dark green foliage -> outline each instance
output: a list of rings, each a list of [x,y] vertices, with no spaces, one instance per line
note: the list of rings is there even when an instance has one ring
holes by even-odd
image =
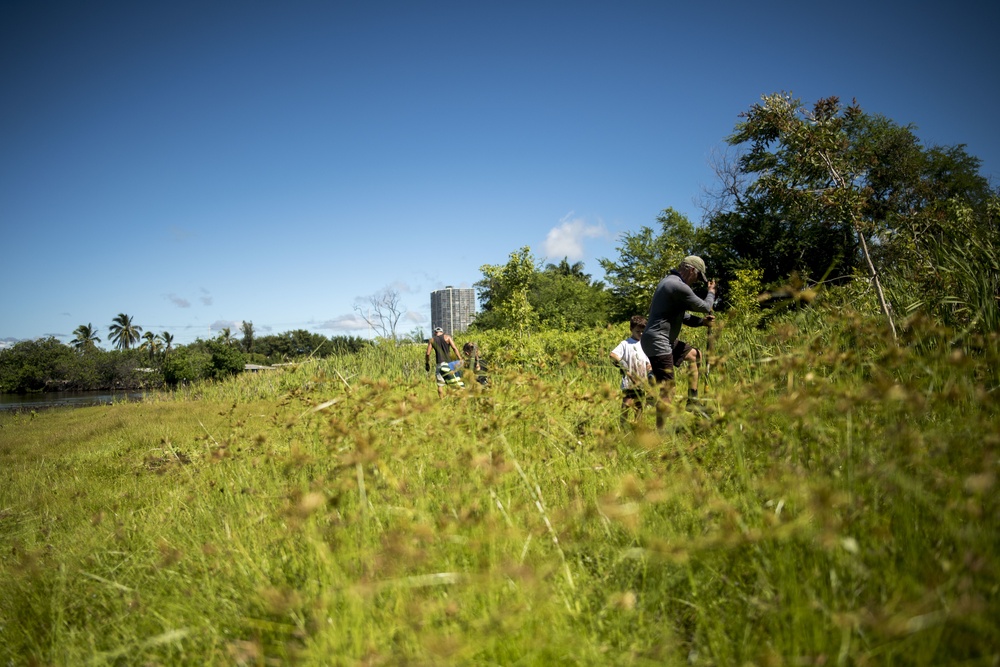
[[[219,340],[208,341],[208,346],[211,356],[211,377],[215,379],[222,379],[243,371],[245,363],[245,355],[235,346]]]
[[[248,354],[254,353],[255,333],[252,321],[244,321],[241,326],[242,337],[241,341],[241,345],[244,351]]]
[[[990,328],[982,322],[997,322],[995,292],[1000,276],[996,223],[997,195],[979,172],[981,161],[967,153],[964,146],[925,148],[911,126],[901,126],[882,116],[864,113],[856,103],[845,106],[835,97],[819,100],[810,110],[786,93],[766,96],[743,115],[728,142],[743,149],[737,161],[728,165],[721,203],[711,215],[703,232],[706,259],[725,284],[741,269],[760,269],[765,284],[775,284],[796,273],[808,280],[840,281],[864,274],[878,289],[880,281],[891,287],[884,313],[923,310],[955,326],[979,326],[983,332]]]
[[[219,379],[242,371],[246,362],[266,365],[305,358],[312,354],[317,357],[357,352],[370,346],[369,341],[354,337],[336,337],[332,339],[300,330],[277,336],[271,336],[255,341],[256,354],[246,355],[239,346],[220,340],[204,341],[200,339],[186,346],[173,347],[167,352],[165,342],[160,353],[153,348],[104,350],[84,343],[78,350],[63,344],[53,337],[16,343],[13,347],[0,351],[0,393],[19,393],[37,391],[60,391],[157,388],[165,382],[172,385],[208,379]],[[165,338],[172,341],[172,336],[164,331]],[[259,352],[268,350],[273,356]]]
[[[256,355],[260,355],[272,363],[297,360],[309,357],[322,358],[345,352],[357,353],[371,344],[367,339],[351,336],[338,336],[330,338],[304,330],[300,329],[277,335],[260,336],[254,339],[253,348]]]
[[[134,389],[159,385],[161,379],[156,369],[149,370],[148,358],[145,353],[138,350],[122,351],[106,351],[91,347],[81,354],[53,337],[20,342],[8,349],[0,351],[0,393],[21,393],[35,391],[56,391],[114,389]]]
[[[0,351],[0,391],[11,393],[16,392],[41,391],[47,388],[62,388],[76,359],[74,351],[53,337],[20,342],[8,349]]]
[[[168,384],[175,385],[197,381],[211,376],[212,368],[212,354],[202,345],[193,344],[175,349],[164,361],[163,366],[164,379]]]
[[[549,264],[544,271],[538,272],[535,276],[528,294],[528,299],[537,313],[540,324],[544,327],[566,331],[588,329],[609,322],[610,295],[601,282],[592,280],[590,275],[582,272],[583,264],[579,262],[570,266],[565,258],[559,265]]]
[[[603,283],[594,280],[586,273],[582,262],[570,264],[565,256],[558,264],[549,264],[541,271],[527,246],[513,253],[505,265],[485,265],[481,268],[484,278],[476,284],[482,306],[473,326],[474,330],[484,331],[507,328],[525,332],[537,329],[555,329],[565,331],[586,329],[608,322],[610,302],[609,295]]]
[[[697,232],[691,222],[684,216],[671,208],[661,212],[657,219],[661,230],[656,234],[653,229],[645,226],[635,233],[626,232],[622,237],[617,262],[606,259],[599,260],[605,272],[612,296],[611,303],[611,321],[627,321],[633,314],[647,314],[653,293],[660,280],[686,256],[698,252]],[[710,266],[710,272],[715,275],[715,268]]]

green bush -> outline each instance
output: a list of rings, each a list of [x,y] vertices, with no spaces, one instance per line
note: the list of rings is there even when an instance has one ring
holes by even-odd
[[[228,345],[219,341],[209,341],[208,346],[211,356],[211,377],[215,379],[222,379],[243,371],[246,362],[244,354],[235,345]]]
[[[212,353],[194,346],[178,348],[167,354],[163,364],[163,373],[165,381],[169,384],[174,385],[199,381],[211,377],[213,366]]]

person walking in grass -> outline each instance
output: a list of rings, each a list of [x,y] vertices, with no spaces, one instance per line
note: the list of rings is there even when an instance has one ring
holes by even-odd
[[[647,325],[641,337],[641,347],[649,359],[658,391],[656,406],[656,418],[657,428],[663,428],[674,388],[674,369],[687,361],[692,369],[688,393],[688,408],[704,414],[698,402],[698,374],[701,352],[680,339],[681,326],[711,326],[715,316],[710,314],[715,301],[716,283],[706,278],[706,265],[702,258],[692,255],[685,258],[660,281],[654,293],[650,307]],[[691,288],[700,280],[708,284],[708,294],[704,300],[698,297]],[[692,316],[688,311],[704,313],[703,317]]]
[[[466,375],[466,372],[480,384],[484,386],[488,385],[488,379],[486,373],[486,367],[479,355],[479,351],[478,347],[475,343],[470,341],[465,343],[462,348],[463,356],[463,365],[464,369],[460,375]]]
[[[430,356],[432,349],[435,354],[435,373],[437,384],[438,397],[444,397],[444,386],[465,387],[457,371],[462,365],[461,354],[452,337],[445,333],[441,327],[435,327],[433,336],[429,339],[425,354],[425,369],[430,373]],[[454,351],[454,358],[451,356]]]
[[[630,320],[630,336],[618,344],[609,354],[613,364],[621,370],[622,410],[621,418],[623,425],[627,422],[630,412],[634,414],[635,421],[640,422],[646,393],[645,385],[652,365],[641,347],[640,339],[646,327],[647,317],[635,314]]]

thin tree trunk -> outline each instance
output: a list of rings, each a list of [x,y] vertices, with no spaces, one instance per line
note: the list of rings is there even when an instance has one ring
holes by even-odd
[[[885,298],[884,294],[877,272],[871,259],[866,241],[865,236],[860,230],[855,221],[855,229],[861,242],[865,258],[874,282],[881,307],[888,321],[891,331],[894,343],[898,341],[896,330],[889,306]],[[854,221],[852,214],[852,223]]]
[[[876,289],[881,308],[888,321],[894,343],[898,342],[897,334],[890,308],[885,298],[878,274],[870,255],[865,236],[862,230],[854,210],[851,209],[851,223],[859,238],[868,267]],[[820,154],[834,180],[840,188],[847,190],[848,186],[845,181],[835,168],[830,158],[824,151]]]

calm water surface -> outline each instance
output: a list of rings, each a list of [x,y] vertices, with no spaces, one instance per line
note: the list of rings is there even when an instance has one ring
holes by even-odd
[[[15,394],[0,394],[0,411],[17,410],[33,410],[56,407],[81,407],[99,405],[125,401],[140,401],[150,392],[119,391],[115,392],[105,391],[78,391],[76,392],[49,392],[23,395]]]

